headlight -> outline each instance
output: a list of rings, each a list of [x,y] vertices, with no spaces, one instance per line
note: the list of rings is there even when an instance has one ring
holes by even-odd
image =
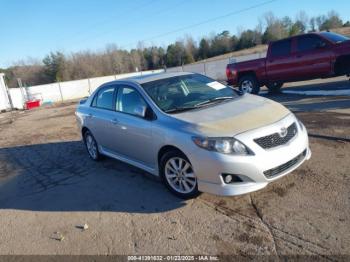
[[[210,151],[214,151],[225,154],[245,155],[252,154],[252,153],[244,144],[237,140],[233,138],[211,138],[193,137],[192,139],[196,145],[202,148]]]

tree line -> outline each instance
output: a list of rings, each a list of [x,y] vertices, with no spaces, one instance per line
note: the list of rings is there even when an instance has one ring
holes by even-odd
[[[254,29],[240,30],[237,35],[232,35],[229,31],[225,31],[202,38],[197,42],[191,36],[187,36],[183,39],[170,44],[166,47],[152,46],[146,47],[140,42],[136,48],[129,51],[118,48],[115,44],[107,45],[105,49],[99,52],[85,51],[73,53],[68,55],[61,52],[52,52],[45,57],[42,61],[33,59],[25,61],[19,61],[9,68],[0,70],[6,74],[6,79],[9,87],[18,87],[17,79],[20,78],[25,86],[37,85],[61,81],[65,81],[146,70],[150,70],[168,67],[179,66],[230,52],[252,47],[262,44],[266,44],[271,41],[307,32],[321,31],[350,26],[350,21],[344,22],[335,11],[331,11],[326,15],[322,15],[310,18],[305,12],[301,11],[296,15],[294,19],[288,16],[280,18],[275,16],[272,12],[267,13],[259,19],[259,23]]]

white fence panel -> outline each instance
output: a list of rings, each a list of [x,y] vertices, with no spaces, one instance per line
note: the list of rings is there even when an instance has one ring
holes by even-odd
[[[160,69],[156,70],[152,70],[144,71],[140,72],[140,75],[145,75],[154,74],[163,73],[164,71],[164,69]]]
[[[186,72],[192,72],[201,74],[205,74],[205,63],[197,63],[195,64],[184,65],[183,67],[183,70]]]
[[[18,109],[24,109],[24,104],[25,102],[20,88],[10,88],[9,91],[11,98],[13,108]]]
[[[184,69],[180,66],[176,67],[174,67],[168,68],[166,70],[166,72],[171,72],[169,73],[174,72],[182,72],[183,70]]]
[[[116,79],[115,76],[105,76],[103,77],[93,78],[89,79],[90,83],[90,93],[91,93],[101,85],[107,82],[114,81]]]
[[[217,80],[226,80],[226,67],[229,61],[229,59],[227,58],[225,59],[224,59],[213,61],[208,62],[205,64],[206,68],[206,75]]]
[[[107,82],[113,81],[119,79],[135,76],[145,75],[164,72],[162,68],[161,70],[154,70],[139,72],[108,76],[99,77],[87,79],[78,80],[62,82],[43,85],[35,86],[28,87],[26,90],[30,99],[39,99],[43,102],[55,102],[67,100],[74,99],[82,98],[88,96],[97,88],[101,85]],[[13,93],[15,97],[16,96],[14,91]]]
[[[39,99],[43,101],[44,102],[55,102],[62,101],[62,98],[60,88],[58,83],[55,83],[51,84],[41,85],[29,87],[27,89],[27,93],[30,99]]]
[[[63,100],[75,99],[84,97],[89,96],[89,82],[86,78],[82,80],[73,81],[65,82],[61,82],[60,84]]]

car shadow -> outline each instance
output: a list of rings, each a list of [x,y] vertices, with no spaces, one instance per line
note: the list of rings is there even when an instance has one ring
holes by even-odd
[[[11,209],[41,211],[100,211],[142,213],[153,213],[173,210],[184,206],[186,202],[173,196],[156,178],[139,169],[116,160],[106,158],[102,161],[96,163],[90,159],[81,141],[71,141],[69,142],[61,142],[0,148],[0,209]]]

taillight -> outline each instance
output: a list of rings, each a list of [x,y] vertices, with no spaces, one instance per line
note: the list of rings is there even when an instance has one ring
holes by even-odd
[[[228,79],[232,78],[232,73],[229,67],[227,67],[226,70],[226,75]]]

